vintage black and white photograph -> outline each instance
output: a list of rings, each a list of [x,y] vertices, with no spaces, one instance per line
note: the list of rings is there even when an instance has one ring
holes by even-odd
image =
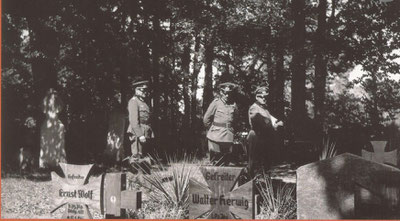
[[[400,0],[1,0],[1,218],[6,219],[317,219],[400,219]]]

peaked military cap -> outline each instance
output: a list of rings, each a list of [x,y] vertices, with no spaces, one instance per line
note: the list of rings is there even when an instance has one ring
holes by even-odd
[[[237,84],[230,82],[224,82],[220,84],[219,83],[218,87],[228,86],[232,86],[232,87],[236,88],[239,86]]]
[[[136,87],[134,88],[138,87],[142,87],[140,86],[146,85],[150,82],[146,80],[140,80],[142,81],[137,81],[132,84],[132,86]]]
[[[266,87],[258,87],[255,91],[255,95],[268,95],[268,92]]]

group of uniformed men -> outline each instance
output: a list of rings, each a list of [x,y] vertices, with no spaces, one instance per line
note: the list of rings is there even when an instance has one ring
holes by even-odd
[[[233,125],[237,121],[238,111],[237,105],[234,99],[234,93],[238,86],[230,82],[219,83],[219,96],[212,101],[204,115],[203,121],[206,128],[208,128],[207,136],[210,161],[215,165],[229,165],[230,161],[230,154],[232,151],[234,139],[234,132]],[[252,175],[257,168],[268,166],[270,159],[269,151],[274,132],[279,126],[283,126],[282,121],[278,121],[275,117],[271,115],[267,109],[266,101],[268,93],[265,87],[258,87],[255,92],[255,102],[249,109],[248,114],[251,130],[248,134],[247,139],[247,150],[249,157],[249,171]],[[148,81],[139,81],[134,83],[135,93],[128,103],[129,121],[128,133],[131,141],[131,150],[133,159],[139,159],[146,155],[150,149],[151,142],[154,135],[150,125],[150,107],[145,101],[149,94],[148,87]]]

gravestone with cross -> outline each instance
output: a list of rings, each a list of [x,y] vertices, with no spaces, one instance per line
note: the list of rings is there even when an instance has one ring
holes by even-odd
[[[207,219],[233,219],[237,218],[246,219],[254,219],[253,194],[253,182],[251,181],[237,187],[238,178],[244,168],[226,167],[200,167],[200,170],[207,185],[193,179],[189,180],[189,218],[192,219],[203,217]]]
[[[125,154],[124,151],[124,136],[126,131],[125,124],[126,126],[125,112],[120,102],[121,98],[119,93],[115,98],[115,102],[116,100],[115,106],[109,115],[108,127],[107,140],[107,146],[104,153],[104,160],[109,166],[113,166],[118,163],[122,161]]]
[[[386,152],[385,153],[385,148],[387,144],[387,141],[370,141],[373,148],[374,152],[370,152],[365,150],[362,150],[362,157],[365,159],[376,162],[381,163],[386,163],[394,166],[398,166],[398,156],[397,149],[392,151]]]
[[[305,220],[314,219],[386,219],[389,214],[382,214],[382,208],[393,210],[399,219],[400,203],[400,170],[392,166],[374,162],[352,154],[345,153],[335,157],[301,166],[297,170],[296,188],[297,210],[297,218]],[[376,201],[379,205],[370,205],[371,201]],[[371,213],[381,217],[368,217]],[[367,208],[367,210],[360,210],[360,208]]]
[[[96,177],[91,177],[88,181],[88,174],[93,165],[82,165],[60,164],[66,178],[62,178],[57,174],[52,171],[52,194],[53,204],[57,206],[52,212],[53,212],[65,205],[68,205],[62,218],[67,219],[91,219],[92,217],[89,211],[89,207],[104,214],[109,217],[120,217],[124,215],[124,209],[131,209],[135,210],[141,207],[141,192],[139,191],[126,190],[126,177],[124,173],[109,173]]]

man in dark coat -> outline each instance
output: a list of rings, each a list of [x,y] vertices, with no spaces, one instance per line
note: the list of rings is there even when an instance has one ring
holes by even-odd
[[[249,121],[251,128],[247,138],[248,143],[249,163],[249,167],[251,176],[255,176],[255,169],[264,167],[265,168],[269,166],[271,160],[271,156],[270,151],[272,147],[274,138],[274,133],[279,126],[283,126],[283,121],[278,121],[275,117],[271,115],[267,109],[266,102],[268,94],[266,88],[262,87],[256,88],[256,101],[249,109],[248,113],[249,117]]]
[[[146,104],[145,100],[148,95],[148,81],[140,81],[133,84],[135,88],[135,95],[130,99],[128,103],[129,121],[129,126],[127,131],[129,135],[129,138],[132,142],[131,146],[132,158],[137,159],[143,158],[144,154],[149,152],[151,147],[150,144],[150,139],[155,137],[154,136],[152,129],[150,125],[150,120],[151,114],[149,106]]]
[[[219,85],[220,91],[220,96],[212,101],[207,110],[204,116],[203,121],[206,128],[208,128],[207,137],[208,141],[208,145],[210,153],[210,162],[216,165],[225,165],[229,164],[229,155],[232,151],[233,140],[234,138],[234,133],[233,124],[237,115],[238,111],[236,103],[233,100],[233,95],[235,88],[236,90],[237,85],[230,82],[226,82]]]

